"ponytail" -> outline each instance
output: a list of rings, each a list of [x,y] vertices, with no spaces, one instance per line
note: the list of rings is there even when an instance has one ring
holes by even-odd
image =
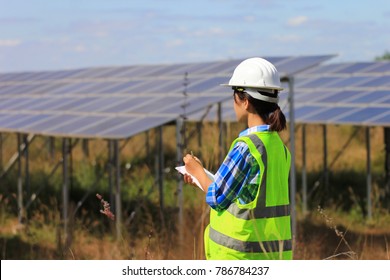
[[[281,110],[279,106],[276,103],[276,109],[268,115],[268,120],[265,120],[266,123],[270,125],[270,130],[279,132],[285,129],[286,129],[286,119],[284,114]]]
[[[235,92],[241,100],[246,99],[251,103],[255,110],[257,114],[261,117],[264,122],[270,126],[270,131],[275,131],[279,132],[286,129],[286,118],[284,114],[277,103],[273,103],[260,100],[254,98],[245,92]]]

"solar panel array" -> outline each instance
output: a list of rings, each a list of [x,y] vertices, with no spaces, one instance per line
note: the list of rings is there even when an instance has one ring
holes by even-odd
[[[231,98],[231,93],[219,84],[227,82],[235,68],[241,60],[227,61],[165,65],[143,65],[124,67],[109,67],[56,71],[13,73],[0,73],[0,131],[38,134],[63,137],[118,139],[127,138],[139,133],[170,122],[184,115],[200,112],[208,106]],[[276,66],[283,75],[290,75],[317,65],[334,56],[277,57],[265,57]]]
[[[301,72],[294,76],[294,85],[295,123],[343,124],[373,126],[390,126],[390,61],[383,61],[381,62],[344,63],[320,65]],[[235,120],[235,115],[232,101],[228,101],[223,103],[222,115],[224,120]],[[288,89],[288,84],[283,84],[285,90],[281,92],[280,97],[280,106],[288,119],[289,108],[287,103]],[[209,111],[208,119],[214,119],[216,115],[216,109]],[[200,117],[201,113],[193,115],[194,120]]]
[[[302,123],[345,124],[371,126],[390,126],[390,61],[385,62],[344,63],[319,66],[310,70],[305,71],[301,74],[297,75],[295,87],[296,92],[295,105],[295,113],[296,121]]]

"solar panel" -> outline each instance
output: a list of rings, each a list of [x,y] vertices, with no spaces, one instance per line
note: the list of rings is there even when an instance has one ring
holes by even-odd
[[[387,72],[390,68],[390,62],[363,62],[359,63],[343,63],[323,65],[316,67],[298,74],[296,79],[295,96],[298,111],[302,108],[311,108],[318,105],[317,112],[303,113],[297,121],[304,123],[310,123],[314,122],[319,123],[374,125],[384,125],[385,115],[382,119],[381,116],[387,114],[390,109],[390,74]]]
[[[231,100],[231,89],[219,85],[228,81],[235,67],[242,60],[229,60],[223,61],[158,65],[139,65],[123,67],[105,67],[55,71],[12,73],[0,74],[0,131],[34,133],[46,135],[76,137],[126,138],[140,132],[174,120],[185,114],[197,114],[204,115],[205,108],[223,100]],[[293,74],[318,64],[334,56],[314,56],[310,57],[269,57],[270,61],[276,64],[281,73]],[[223,116],[234,116],[233,108],[229,101],[230,110],[223,110]],[[213,106],[214,112],[217,106]]]

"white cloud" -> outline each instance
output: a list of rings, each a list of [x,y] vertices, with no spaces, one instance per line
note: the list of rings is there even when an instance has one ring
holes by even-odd
[[[285,43],[290,43],[295,42],[293,43],[300,42],[302,38],[301,37],[297,35],[292,34],[290,35],[276,35],[272,37],[277,41]]]
[[[183,45],[184,41],[183,43],[183,40],[179,39],[174,39],[176,40],[170,40],[166,43],[166,47],[177,47]]]
[[[74,51],[78,53],[82,53],[86,51],[87,50],[85,46],[81,44],[77,45],[73,48],[73,52]]]
[[[21,44],[21,40],[15,39],[0,39],[0,47],[12,47],[17,46]]]
[[[290,18],[287,23],[290,26],[299,26],[303,24],[308,21],[308,18],[305,16],[296,16],[298,17]]]

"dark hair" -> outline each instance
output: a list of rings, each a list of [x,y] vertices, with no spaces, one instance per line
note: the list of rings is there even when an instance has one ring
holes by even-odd
[[[286,129],[286,119],[284,114],[277,103],[273,103],[260,100],[254,98],[247,93],[246,92],[234,91],[234,95],[237,95],[240,100],[247,99],[251,103],[254,108],[256,112],[262,119],[266,124],[270,125],[270,130],[279,132]],[[276,97],[275,95],[267,94],[271,97]]]

